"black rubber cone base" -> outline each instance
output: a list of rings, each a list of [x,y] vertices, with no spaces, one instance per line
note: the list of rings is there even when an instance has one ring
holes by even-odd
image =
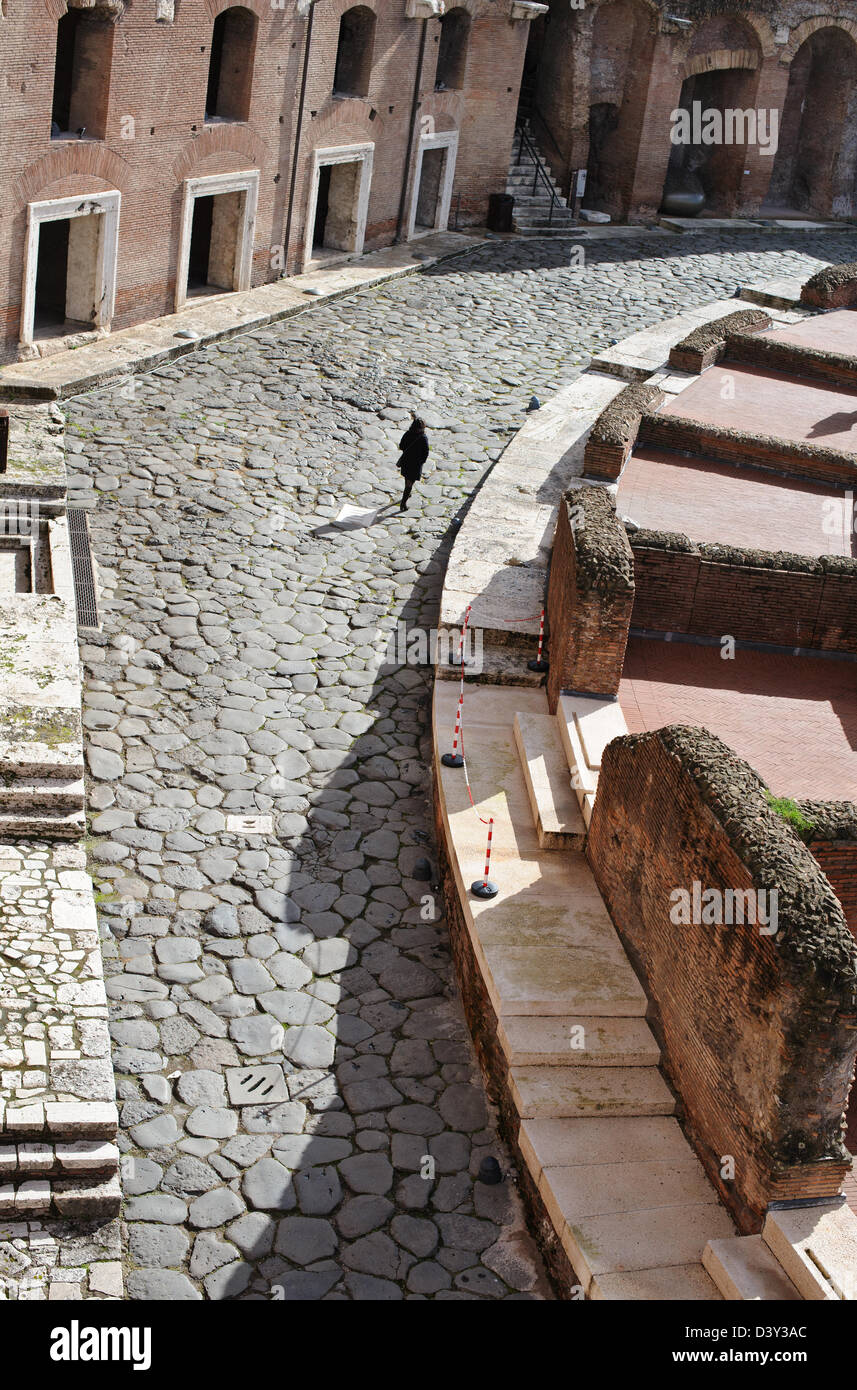
[[[464,764],[464,758],[459,754],[455,754],[447,753],[443,755],[441,760],[443,765],[450,768],[461,768]]]
[[[549,662],[542,660],[530,660],[527,664],[530,671],[542,673],[549,671]]]
[[[489,880],[480,880],[472,884],[471,891],[475,896],[482,898],[493,898],[498,894],[499,890],[497,886]]]

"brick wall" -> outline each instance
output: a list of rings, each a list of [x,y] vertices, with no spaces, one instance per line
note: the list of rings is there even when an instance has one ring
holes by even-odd
[[[840,1137],[857,1048],[857,950],[836,897],[811,853],[764,800],[761,779],[717,738],[703,730],[673,726],[654,733],[614,740],[604,754],[586,853],[609,910],[650,998],[650,1019],[663,1048],[665,1069],[681,1100],[686,1129],[712,1179],[744,1230],[758,1230],[766,1205],[773,1200],[816,1198],[838,1192],[851,1163]],[[776,934],[764,935],[757,920],[714,925],[676,920],[676,889],[685,889],[692,902],[694,882],[700,891],[778,891]]]
[[[780,438],[717,427],[679,416],[647,413],[642,417],[638,437],[641,444],[674,452],[701,456],[718,461],[765,468],[784,474],[851,487],[857,483],[857,464],[852,454],[804,441],[796,443]]]
[[[258,20],[248,120],[206,124],[204,120],[212,26],[224,0],[179,0],[173,23],[155,23],[155,0],[122,8],[114,26],[104,139],[60,140],[50,138],[57,19],[66,11],[63,0],[35,4],[9,3],[3,8],[0,71],[3,93],[4,188],[0,224],[0,302],[4,332],[0,355],[5,361],[17,354],[27,203],[59,196],[89,195],[115,187],[121,192],[115,330],[173,310],[184,179],[257,169],[261,178],[253,248],[253,285],[278,279],[287,217],[307,23],[293,4],[277,9],[265,0],[244,0]],[[405,19],[404,0],[369,0],[377,15],[372,70],[367,98],[334,99],[332,90],[339,24],[349,0],[323,0],[315,9],[307,91],[287,264],[291,272],[301,265],[305,240],[313,149],[374,141],[375,155],[365,249],[389,243],[395,235],[403,180],[413,178],[418,140],[414,139],[409,170],[405,164],[422,21]],[[461,193],[462,222],[483,222],[489,193],[505,188],[520,75],[529,24],[510,20],[508,5],[494,8],[488,0],[465,0],[472,17],[464,85],[460,90],[434,93],[439,20],[429,20],[418,120],[429,115],[437,131],[460,130],[454,197]]]
[[[857,359],[836,353],[770,339],[737,333],[729,335],[723,354],[728,361],[750,364],[760,369],[779,371],[853,389],[857,383]]]
[[[549,708],[554,712],[563,689],[588,694],[615,695],[619,688],[632,611],[634,594],[631,550],[623,527],[617,520],[612,502],[605,489],[593,487],[567,493],[560,506],[550,569],[547,603],[550,661],[547,685]]]
[[[684,537],[658,534],[654,545],[648,532],[631,533],[636,591],[632,623],[637,628],[714,637],[731,635],[737,639],[857,654],[857,561],[832,557],[812,558],[736,551],[690,542]]]
[[[810,850],[823,869],[839,899],[852,934],[857,938],[857,803],[802,800],[797,805],[812,827],[804,837]]]

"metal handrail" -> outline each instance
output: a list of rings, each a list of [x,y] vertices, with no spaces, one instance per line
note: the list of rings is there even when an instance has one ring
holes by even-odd
[[[518,154],[519,164],[525,147],[534,164],[534,174],[532,196],[536,195],[539,179],[543,183],[550,196],[550,202],[548,222],[551,226],[554,208],[567,206],[562,199],[557,195],[537,148],[527,133],[524,120],[518,122],[519,145]]]

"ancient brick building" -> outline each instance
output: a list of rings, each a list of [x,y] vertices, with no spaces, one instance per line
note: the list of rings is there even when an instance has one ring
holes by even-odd
[[[451,215],[461,226],[484,221],[488,195],[504,187],[529,20],[539,9],[511,0],[459,0],[444,13],[440,0],[299,0],[247,0],[243,6],[208,0],[3,0],[0,28],[4,185],[0,238],[4,359],[50,349],[74,332],[122,328],[180,307],[190,295],[247,288],[302,269],[311,260],[367,250],[446,225]]]
[[[747,5],[728,0],[550,0],[549,12],[534,22],[528,43],[522,99],[541,150],[567,196],[579,170],[588,171],[583,207],[608,213],[615,219],[644,221],[656,214],[670,194],[697,197],[697,207],[717,216],[755,214],[851,217],[857,208],[857,6],[850,0],[763,0]],[[680,108],[692,114],[695,104],[701,117],[715,112],[707,131],[703,119],[685,143],[672,143],[673,112]],[[730,112],[753,113],[730,127],[725,117]],[[680,200],[663,210],[681,211]]]

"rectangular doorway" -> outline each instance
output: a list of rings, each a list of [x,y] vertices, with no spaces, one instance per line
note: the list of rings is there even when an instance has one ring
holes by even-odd
[[[372,169],[374,144],[314,151],[311,178],[304,265],[361,254],[365,237]]]
[[[25,354],[33,350],[35,339],[57,338],[109,327],[115,300],[120,193],[112,191],[92,196],[76,196],[28,204],[19,342]]]
[[[175,309],[180,309],[189,299],[221,292],[231,292],[249,289],[251,284],[259,174],[256,170],[238,174],[228,174],[185,180],[184,187],[177,264]]]
[[[434,230],[437,224],[443,174],[447,156],[447,150],[444,146],[425,150],[423,155],[415,218],[415,232]]]
[[[458,131],[454,130],[421,136],[417,150],[408,221],[408,239],[445,230],[448,224],[457,157]]]

